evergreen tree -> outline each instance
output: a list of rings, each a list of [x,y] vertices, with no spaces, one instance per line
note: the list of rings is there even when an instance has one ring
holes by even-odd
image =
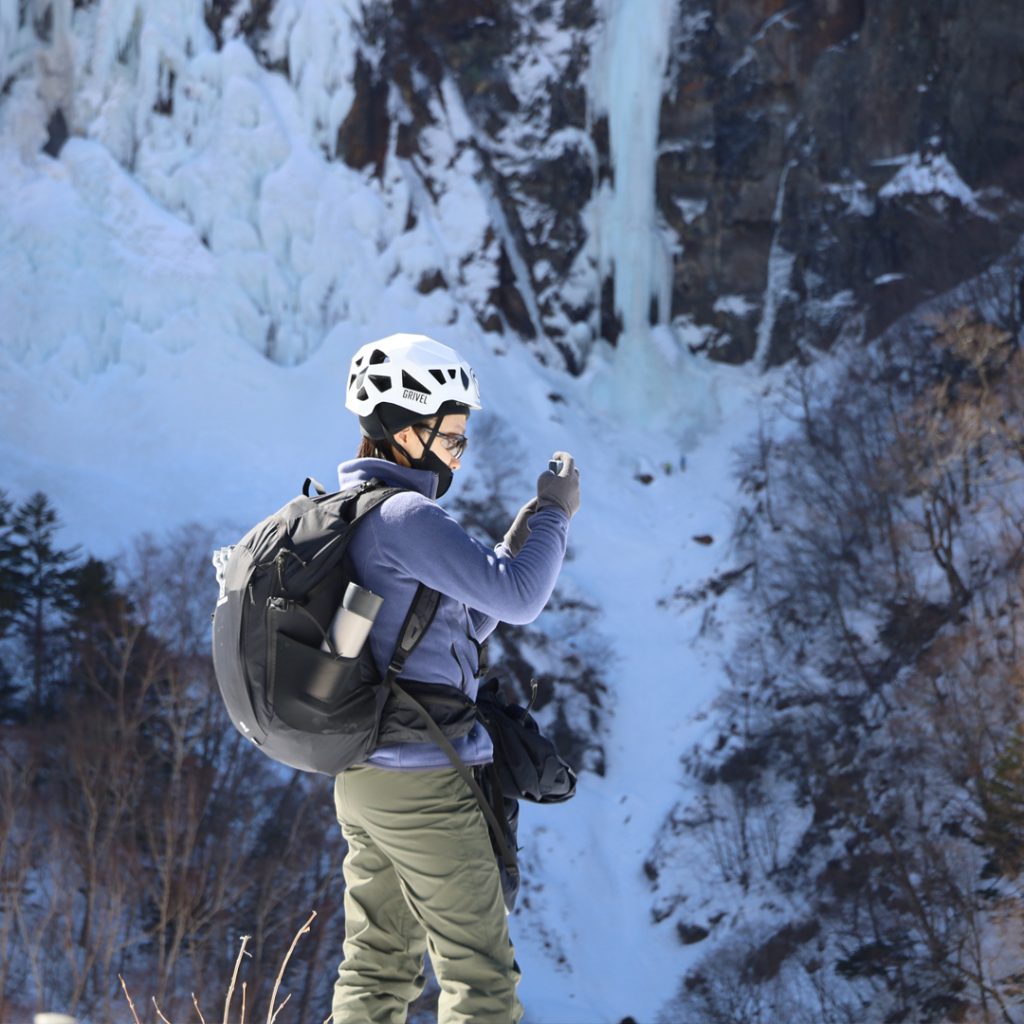
[[[116,665],[120,657],[116,650],[117,638],[135,622],[130,601],[117,589],[115,571],[110,564],[89,555],[83,563],[72,570],[68,582],[68,604],[61,629],[61,642],[50,644],[55,656],[48,667],[51,681],[58,681],[59,700],[52,701],[54,712],[61,713],[72,710],[78,698],[89,691],[89,677],[99,671],[98,666],[105,661]],[[83,670],[86,663],[94,663],[91,672]]]
[[[124,607],[125,599],[116,586],[115,572],[110,564],[89,555],[81,565],[73,569],[69,577],[69,610],[76,632],[87,631],[90,625],[108,618],[114,612]]]
[[[37,492],[18,506],[11,517],[5,572],[13,602],[11,611],[13,632],[22,640],[31,679],[32,709],[38,711],[43,706],[44,686],[51,666],[62,660],[64,640],[60,630],[74,608],[78,549],[60,549],[55,542],[61,524],[57,513],[44,493]]]
[[[11,517],[13,507],[5,491],[0,490],[0,640],[2,640],[13,622],[14,612],[17,605],[17,594],[15,583],[17,556],[11,537],[12,532]]]
[[[16,711],[18,689],[8,662],[8,649],[10,645],[5,639],[14,622],[14,613],[17,606],[17,591],[15,585],[15,569],[17,558],[11,537],[12,533],[11,518],[13,506],[4,491],[0,489],[0,721],[17,716]]]

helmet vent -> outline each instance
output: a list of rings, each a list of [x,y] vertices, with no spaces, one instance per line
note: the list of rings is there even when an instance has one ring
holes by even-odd
[[[467,389],[469,388],[470,381],[465,371],[460,369],[461,377],[463,386]]]
[[[445,383],[445,379],[443,371],[439,369],[432,369],[428,372],[438,381],[439,384],[444,385]]]
[[[449,369],[448,372],[450,379],[454,380],[456,378],[457,372],[455,369]]]
[[[391,388],[392,382],[390,378],[385,376],[371,374],[369,377],[370,382],[374,385],[379,392],[386,392]]]
[[[375,365],[389,361],[386,353],[379,349],[375,349],[369,358],[369,365]]]
[[[353,362],[353,366],[357,368],[361,366],[363,361],[363,357],[359,356],[360,357],[355,358]]]
[[[353,384],[356,379],[356,374],[351,374],[349,380],[349,388],[351,388]]]
[[[404,389],[417,391],[424,394],[430,394],[429,388],[423,385],[406,371],[402,370],[402,384]]]
[[[364,401],[368,399],[368,395],[366,390],[364,386],[357,393],[356,398],[360,401]]]

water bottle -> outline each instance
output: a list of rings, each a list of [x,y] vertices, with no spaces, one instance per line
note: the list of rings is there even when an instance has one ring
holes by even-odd
[[[342,604],[338,609],[328,629],[327,633],[338,656],[348,658],[356,658],[362,649],[378,612],[383,602],[383,598],[351,581],[345,591]],[[330,652],[330,647],[326,637],[320,649]]]

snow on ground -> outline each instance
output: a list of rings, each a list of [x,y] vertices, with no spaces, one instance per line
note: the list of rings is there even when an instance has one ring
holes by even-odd
[[[942,193],[957,199],[966,206],[975,203],[974,193],[963,181],[945,154],[924,155],[914,152],[893,176],[879,191],[879,197],[884,199],[903,194],[927,194]]]
[[[584,505],[570,536],[577,557],[564,571],[598,602],[616,660],[610,671],[608,771],[605,777],[583,776],[576,799],[563,807],[523,807],[523,830],[537,828],[527,841],[528,870],[538,872],[545,890],[531,899],[541,910],[518,912],[514,933],[524,973],[523,994],[532,1021],[556,1024],[619,1021],[628,1014],[643,1023],[654,1019],[701,947],[681,947],[670,920],[655,925],[651,913],[653,898],[643,865],[662,820],[682,794],[679,757],[704,735],[700,714],[723,680],[721,658],[733,646],[728,623],[722,636],[706,642],[698,637],[702,608],[685,612],[657,606],[679,586],[692,587],[731,564],[728,549],[735,489],[731,478],[732,450],[755,427],[761,379],[749,372],[694,366],[688,368],[712,394],[718,409],[697,440],[684,448],[663,434],[652,446],[650,434],[625,424],[610,434],[589,430],[585,408],[572,440],[582,466]],[[560,965],[534,933],[535,917],[552,931],[569,963]],[[647,486],[634,478],[638,452],[647,455],[656,478]],[[697,543],[694,536],[711,536],[712,544]]]

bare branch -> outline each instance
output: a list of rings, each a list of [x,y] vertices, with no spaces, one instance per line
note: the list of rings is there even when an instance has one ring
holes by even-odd
[[[131,1011],[135,1024],[141,1024],[141,1023],[136,1012],[135,1006],[128,991],[124,978],[119,973],[118,977]]]
[[[224,1009],[223,1024],[229,1024],[229,1014],[230,1006],[238,975],[241,962],[245,953],[246,946],[252,936],[244,934],[241,938],[241,945],[235,962],[232,976],[226,998]]]
[[[274,1009],[277,995],[285,970],[301,936],[310,930],[310,925],[317,915],[315,909],[296,934],[283,961],[275,983],[268,1009],[267,1024],[272,1024],[277,1015]]]
[[[289,993],[282,1002],[273,1013],[273,1017],[271,1019],[271,1024],[276,1020],[279,1014],[283,1009],[287,1003],[291,998],[292,993]]]

